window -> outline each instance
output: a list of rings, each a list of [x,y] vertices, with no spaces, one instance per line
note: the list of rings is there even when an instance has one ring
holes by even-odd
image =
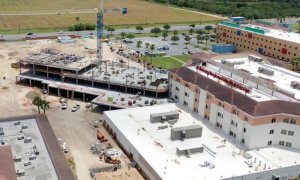
[[[243,132],[246,133],[247,129],[245,128],[243,128]]]
[[[209,95],[207,95],[207,99],[211,99],[211,96]]]
[[[186,83],[185,86],[188,87],[189,87],[189,84]]]
[[[207,110],[209,108],[207,104],[205,107]]]
[[[218,111],[218,115],[216,116],[223,118],[223,114],[219,112]]]
[[[289,147],[293,146],[292,145],[292,143],[290,142],[286,142],[286,146]]]
[[[289,123],[289,119],[288,118],[284,118],[283,122],[285,123]]]
[[[291,136],[295,135],[294,134],[294,131],[288,131],[288,135]]]
[[[245,143],[245,139],[242,138],[241,143],[244,144]]]
[[[231,121],[231,125],[234,125],[235,123],[232,119]]]
[[[276,118],[274,116],[271,121],[271,123],[275,123],[276,122]]]
[[[185,96],[188,97],[189,97],[189,95],[186,91],[185,93]]]
[[[269,146],[272,145],[272,141],[268,141],[268,144]]]
[[[175,99],[178,99],[178,97],[179,96],[175,95]]]
[[[270,130],[269,133],[270,134],[274,134],[274,130]]]
[[[291,119],[290,122],[290,124],[296,124],[296,120],[295,119]]]
[[[177,90],[175,91],[179,91],[179,88],[178,87],[174,88]]]
[[[188,106],[188,104],[185,100],[184,103],[184,105]]]
[[[279,145],[284,146],[285,142],[283,141],[279,141]]]
[[[287,132],[287,130],[281,130],[281,134],[284,134],[284,136]]]
[[[198,101],[195,97],[195,102],[197,102]]]
[[[246,115],[244,118],[245,121],[248,121],[248,117]]]

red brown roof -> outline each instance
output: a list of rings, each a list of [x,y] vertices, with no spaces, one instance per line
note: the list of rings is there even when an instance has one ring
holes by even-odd
[[[300,115],[300,103],[286,101],[280,100],[272,100],[268,101],[258,102],[243,94],[234,90],[215,81],[195,72],[195,71],[185,67],[175,69],[171,69],[170,72],[176,74],[180,77],[185,81],[189,82],[196,85],[200,88],[209,92],[215,96],[219,100],[226,102],[235,106],[241,110],[255,117],[276,114],[284,113],[294,115]]]
[[[14,163],[11,146],[9,145],[5,145],[1,146],[0,144],[0,179],[3,180],[17,180],[15,166],[14,167]]]

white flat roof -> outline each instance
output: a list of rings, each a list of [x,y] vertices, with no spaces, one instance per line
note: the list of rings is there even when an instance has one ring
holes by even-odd
[[[182,105],[181,104],[167,104],[148,107],[136,108],[103,112],[119,131],[127,138],[130,143],[162,179],[172,180],[177,179],[183,179],[196,180],[204,179],[211,180],[249,174],[270,169],[276,169],[280,167],[292,166],[296,164],[299,165],[300,161],[299,151],[294,149],[291,151],[274,147],[270,147],[258,150],[251,150],[246,152],[252,155],[252,159],[245,159],[242,154],[243,146],[236,142],[230,137],[209,124],[203,120],[199,121],[200,117]],[[171,141],[170,136],[171,127],[164,129],[158,130],[158,126],[163,125],[160,123],[150,123],[150,114],[175,111],[179,112],[179,120],[173,127],[179,127],[188,126],[197,124],[203,126],[202,137],[193,138],[182,141],[179,140]],[[216,153],[213,157],[209,152],[205,150],[201,153],[192,155],[189,157],[176,155],[176,147],[202,146],[203,144]],[[199,166],[207,161],[216,165],[213,169]],[[244,161],[252,161],[253,167],[248,166]],[[226,143],[221,141],[227,139]]]
[[[284,40],[296,43],[300,43],[300,34],[292,32],[288,32],[275,29],[270,29],[270,31],[264,34],[267,36],[273,37],[275,38]]]
[[[225,60],[232,62],[241,61],[245,62],[243,64],[235,65],[234,66],[235,69],[240,69],[245,70],[251,73],[252,76],[259,77],[272,80],[276,86],[287,91],[295,94],[295,98],[299,100],[300,98],[300,90],[292,88],[291,86],[291,82],[294,81],[300,82],[300,74],[291,71],[280,67],[267,64],[263,63],[258,63],[253,61],[249,61],[247,56],[246,58],[239,58],[227,59]],[[274,75],[271,75],[271,76],[258,72],[258,67],[266,68],[274,71]],[[221,60],[217,61],[221,63]]]

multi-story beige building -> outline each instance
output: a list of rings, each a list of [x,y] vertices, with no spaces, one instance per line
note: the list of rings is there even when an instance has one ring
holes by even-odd
[[[222,22],[217,25],[217,31],[220,35],[219,42],[227,43],[236,45],[237,50],[238,52],[247,50],[248,51],[255,51],[268,56],[285,61],[291,61],[293,58],[300,57],[300,34],[292,32],[287,32],[282,30],[269,28],[250,24],[236,24],[232,22]]]
[[[243,144],[249,148],[259,148],[273,145],[286,146],[300,149],[299,137],[300,129],[300,78],[299,74],[293,72],[279,67],[264,64],[259,57],[254,56],[233,58],[232,55],[226,55],[231,57],[222,56],[214,57],[215,61],[203,61],[198,66],[182,67],[177,69],[171,70],[169,77],[170,97],[194,111],[210,123],[234,138],[238,142]]]

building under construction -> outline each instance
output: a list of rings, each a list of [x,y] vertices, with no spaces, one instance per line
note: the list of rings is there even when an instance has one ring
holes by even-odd
[[[117,99],[124,102],[127,106],[132,106],[137,102],[133,99],[125,103],[126,98],[130,98],[132,94],[139,97],[137,99],[144,101],[139,106],[155,104],[157,99],[163,99],[168,97],[168,73],[164,70],[154,69],[149,67],[139,68],[130,66],[130,62],[119,59],[111,61],[105,61],[100,62],[89,58],[83,57],[73,54],[66,54],[55,52],[48,50],[44,50],[41,52],[32,54],[26,58],[22,58],[19,60],[20,66],[20,73],[16,78],[17,82],[39,87],[44,89],[44,92],[62,97],[73,99],[80,99],[84,101],[91,101],[94,99],[99,99],[98,95],[101,95],[100,100],[103,96],[109,104],[118,104],[114,101]],[[107,103],[93,100],[94,104],[107,105]],[[140,99],[141,95],[146,99]],[[110,92],[110,96],[106,95]]]

